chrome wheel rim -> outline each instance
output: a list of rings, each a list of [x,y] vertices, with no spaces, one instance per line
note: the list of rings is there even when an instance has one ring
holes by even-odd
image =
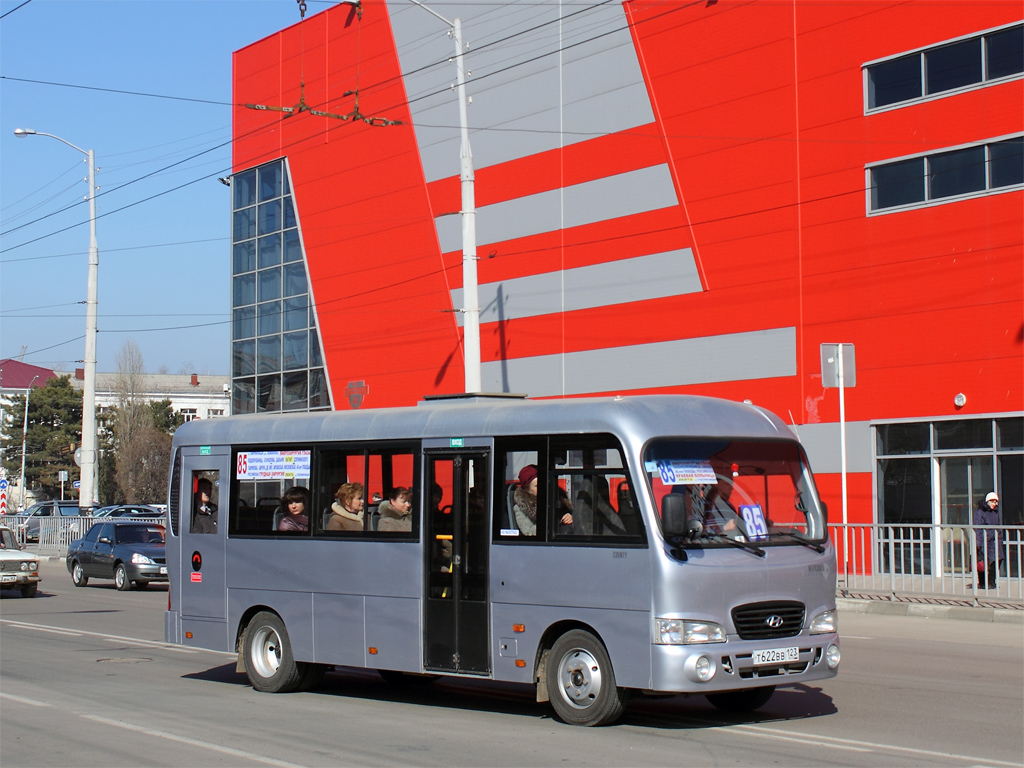
[[[250,656],[253,667],[256,673],[263,678],[272,678],[277,672],[281,663],[281,641],[277,632],[272,627],[262,626],[255,631],[252,642]]]
[[[123,567],[119,567],[115,572],[115,583],[118,588],[122,587],[125,583],[127,578],[126,573]]]
[[[84,572],[80,564],[76,562],[73,567],[73,580],[77,583],[81,583]]]
[[[584,710],[595,704],[601,691],[602,681],[601,669],[595,657],[588,650],[576,648],[570,651],[563,656],[558,665],[559,692],[565,702],[577,709]]]

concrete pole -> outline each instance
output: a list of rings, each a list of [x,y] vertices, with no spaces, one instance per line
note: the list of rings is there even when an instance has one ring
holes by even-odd
[[[97,501],[97,445],[95,396],[96,378],[96,352],[98,289],[98,250],[96,230],[96,213],[95,200],[96,192],[94,151],[90,149],[87,153],[89,172],[89,201],[90,235],[88,262],[87,306],[84,369],[83,413],[82,422],[82,454],[79,505],[83,512],[92,509]]]
[[[27,436],[28,413],[31,388],[39,375],[34,376],[26,390],[26,396],[24,417],[23,430],[23,438],[21,456],[21,476],[20,480],[21,496],[21,508],[25,510],[25,501],[26,489],[25,482],[26,460]]]

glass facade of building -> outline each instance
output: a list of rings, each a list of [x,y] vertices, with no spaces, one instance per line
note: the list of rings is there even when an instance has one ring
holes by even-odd
[[[232,182],[232,414],[330,409],[331,406],[297,214],[291,192],[287,160],[278,160],[233,175]]]

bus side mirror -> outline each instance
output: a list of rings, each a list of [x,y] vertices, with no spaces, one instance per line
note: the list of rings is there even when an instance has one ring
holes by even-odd
[[[683,536],[688,539],[697,538],[703,531],[703,526],[700,521],[687,514],[687,499],[684,495],[671,493],[662,498],[662,526],[665,536]]]
[[[827,531],[828,523],[828,511],[827,504],[821,499],[820,503],[825,530]]]

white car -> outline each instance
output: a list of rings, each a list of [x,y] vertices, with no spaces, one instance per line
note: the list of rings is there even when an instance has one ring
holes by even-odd
[[[0,589],[20,589],[22,596],[27,598],[37,596],[37,586],[40,581],[38,556],[32,553],[23,551],[13,531],[5,526],[0,526]]]

